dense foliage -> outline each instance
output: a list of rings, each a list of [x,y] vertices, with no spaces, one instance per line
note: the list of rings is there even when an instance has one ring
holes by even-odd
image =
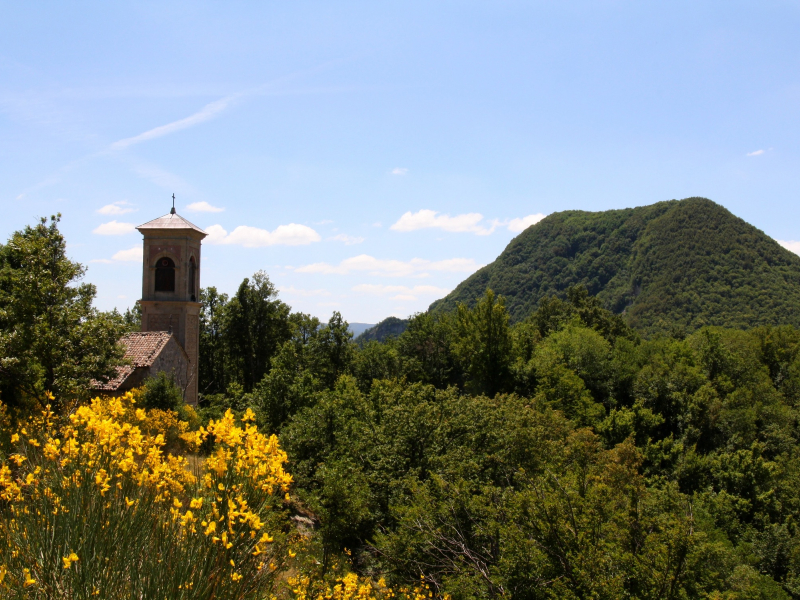
[[[564,298],[568,289],[579,284],[601,300],[603,307],[623,316],[630,325],[646,333],[692,332],[706,325],[740,328],[789,324],[800,328],[800,259],[763,233],[714,203],[702,198],[681,199],[637,208],[601,212],[567,211],[552,214],[516,237],[496,260],[461,283],[451,294],[430,306],[436,312],[451,312],[459,302],[471,305],[488,287],[505,297],[512,322],[519,322],[534,312],[543,298],[554,296]]]
[[[338,312],[327,322],[288,310],[264,272],[255,274],[230,298],[209,287],[201,292],[201,402],[197,413],[181,405],[174,385],[165,375],[149,381],[134,397],[55,405],[41,416],[30,416],[31,404],[0,407],[0,527],[7,544],[0,549],[0,585],[17,597],[88,597],[102,589],[107,597],[244,598],[275,593],[281,598],[525,598],[699,598],[733,600],[800,597],[800,330],[790,325],[723,328],[694,321],[667,328],[670,334],[643,337],[625,316],[607,310],[607,299],[579,286],[543,297],[528,315],[513,322],[508,299],[487,289],[472,303],[412,316],[401,334],[357,344]],[[136,312],[105,317],[116,327],[135,327]],[[37,371],[38,349],[19,356]],[[692,203],[661,204],[662,214]],[[43,402],[56,401],[41,382]]]
[[[96,292],[95,285],[80,282],[85,272],[85,267],[66,258],[66,242],[58,229],[60,215],[13,233],[6,245],[0,245],[0,399],[8,405],[19,407],[34,404],[45,405],[47,392],[56,394],[56,403],[67,403],[86,398],[90,381],[114,375],[114,365],[119,363],[123,350],[116,344],[125,326],[121,315],[97,311],[92,305]]]
[[[349,554],[358,572],[408,586],[423,574],[435,591],[461,598],[508,596],[522,598],[800,598],[800,443],[800,331],[789,326],[741,330],[705,327],[689,336],[643,338],[583,288],[570,288],[565,299],[546,297],[531,317],[511,326],[504,299],[489,291],[471,308],[461,304],[454,313],[418,313],[399,337],[357,345],[350,342],[345,322],[336,313],[327,326],[298,313],[286,318],[292,334],[274,354],[264,378],[250,392],[220,393],[200,411],[252,408],[260,425],[279,434],[287,453],[304,514],[313,521],[321,573]]]
[[[286,550],[289,529],[283,503],[291,478],[283,469],[286,458],[275,437],[260,435],[246,414],[240,427],[230,413],[202,430],[178,434],[190,449],[209,439],[212,447],[200,470],[192,472],[185,456],[161,453],[169,430],[180,424],[172,412],[138,409],[131,394],[108,401],[96,399],[66,418],[48,411],[22,422],[9,440],[11,451],[0,465],[0,583],[2,598],[262,598],[265,591],[272,590],[279,570],[288,557]]]

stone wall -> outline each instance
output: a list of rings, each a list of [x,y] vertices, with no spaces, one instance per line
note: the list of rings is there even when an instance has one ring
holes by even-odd
[[[153,363],[149,370],[148,376],[155,377],[158,373],[163,371],[173,378],[175,382],[182,390],[186,389],[189,382],[189,364],[186,354],[177,342],[172,336]]]

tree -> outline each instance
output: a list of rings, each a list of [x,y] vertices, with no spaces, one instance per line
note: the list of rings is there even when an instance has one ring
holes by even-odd
[[[355,353],[356,346],[352,341],[353,334],[349,331],[349,326],[340,313],[335,311],[328,322],[309,342],[309,367],[315,376],[329,389],[333,387],[341,375],[349,372]]]
[[[228,300],[227,294],[220,294],[215,287],[201,288],[200,295],[201,308],[199,318],[200,323],[199,364],[199,390],[204,394],[222,393],[226,387],[226,380],[224,334],[224,324],[225,310]]]
[[[139,302],[137,301],[132,308],[128,308],[121,316],[127,330],[132,332],[141,331],[142,310]]]
[[[7,244],[0,247],[0,396],[6,404],[20,406],[31,400],[58,408],[68,401],[87,396],[91,380],[107,378],[114,374],[114,366],[119,364],[124,350],[117,342],[125,327],[121,318],[99,311],[91,305],[96,293],[95,285],[80,282],[85,273],[85,267],[66,258],[66,242],[58,228],[59,214],[12,234]]]
[[[277,298],[277,291],[265,271],[257,271],[251,279],[246,278],[228,304],[225,311],[225,346],[230,362],[228,367],[233,370],[233,374],[249,393],[268,371],[270,360],[285,341],[290,338],[292,329],[289,319],[290,307]]]
[[[440,389],[451,385],[460,384],[463,378],[458,368],[453,346],[454,340],[452,318],[449,314],[418,313],[409,320],[407,328],[398,339],[398,349],[403,361],[403,369],[409,380],[431,384]]]
[[[456,352],[464,365],[468,378],[467,386],[471,391],[492,396],[505,389],[508,383],[510,367],[512,344],[509,327],[509,318],[505,308],[505,300],[500,296],[495,296],[492,290],[487,289],[486,293],[473,309],[469,309],[465,304],[459,304],[456,319],[457,338]]]

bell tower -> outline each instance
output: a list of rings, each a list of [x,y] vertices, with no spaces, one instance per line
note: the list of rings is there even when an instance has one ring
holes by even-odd
[[[142,331],[170,331],[184,350],[188,358],[187,386],[184,393],[184,401],[197,406],[198,398],[199,335],[201,242],[208,234],[175,212],[173,195],[173,206],[169,214],[148,222],[135,228],[143,235],[143,267],[141,308],[142,312]]]

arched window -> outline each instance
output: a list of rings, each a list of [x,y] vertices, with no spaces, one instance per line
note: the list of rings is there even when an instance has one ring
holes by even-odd
[[[196,264],[193,255],[190,259],[189,268],[189,292],[191,301],[196,301],[196,297],[195,293],[196,287]]]
[[[175,292],[175,263],[168,257],[159,258],[156,265],[155,280],[155,291],[160,292]]]

